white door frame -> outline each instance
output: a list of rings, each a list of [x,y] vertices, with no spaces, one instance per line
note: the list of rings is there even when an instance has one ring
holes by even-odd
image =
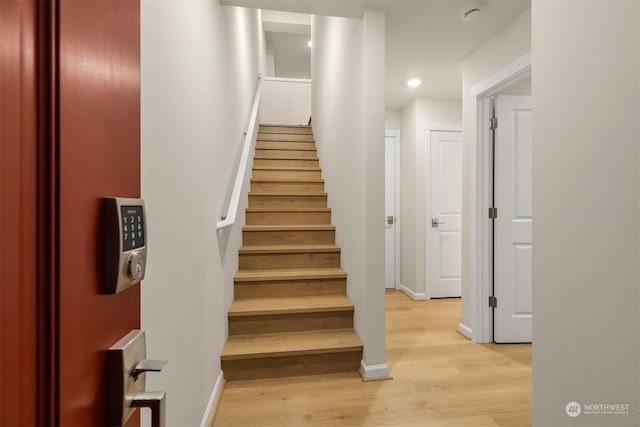
[[[424,216],[425,232],[424,238],[425,246],[424,274],[425,280],[425,300],[431,300],[431,286],[429,272],[429,257],[432,250],[433,242],[429,238],[429,234],[431,230],[431,208],[430,204],[431,200],[431,133],[435,131],[448,132],[463,132],[463,125],[460,123],[435,123],[427,122],[424,124],[425,140],[425,218]]]
[[[401,195],[400,191],[401,167],[400,157],[401,153],[400,147],[401,141],[401,130],[397,129],[385,129],[385,138],[390,137],[395,138],[395,157],[396,161],[395,170],[395,262],[395,275],[394,280],[396,289],[400,288],[401,266],[401,253],[400,249],[401,241],[401,232],[400,205]]]
[[[489,98],[507,85],[531,77],[531,54],[527,53],[470,89],[472,101],[472,117],[470,141],[471,176],[476,178],[475,185],[471,185],[470,193],[471,209],[471,229],[469,234],[471,241],[471,275],[469,279],[471,290],[472,312],[472,338],[474,342],[487,343],[493,341],[493,330],[492,313],[487,302],[491,292],[491,240],[492,226],[488,216],[491,187],[489,118]]]

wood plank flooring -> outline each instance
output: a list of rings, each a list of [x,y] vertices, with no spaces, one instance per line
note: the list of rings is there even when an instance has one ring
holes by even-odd
[[[363,383],[357,373],[333,374],[248,381],[227,382],[213,427],[235,426],[287,427],[322,426],[482,427],[487,426],[524,427],[531,425],[531,346],[526,344],[510,345],[483,345],[475,344],[455,332],[459,321],[460,301],[456,299],[413,301],[398,291],[387,291],[386,300],[387,360],[394,380]]]

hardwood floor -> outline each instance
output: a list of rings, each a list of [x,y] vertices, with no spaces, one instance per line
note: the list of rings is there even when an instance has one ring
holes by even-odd
[[[213,426],[293,426],[355,426],[460,427],[501,426],[515,427],[531,425],[531,345],[482,345],[473,343],[455,332],[459,321],[460,299],[413,301],[399,291],[387,291],[386,300],[387,360],[394,380],[363,383],[357,373],[335,374],[262,380],[230,382],[226,384]]]

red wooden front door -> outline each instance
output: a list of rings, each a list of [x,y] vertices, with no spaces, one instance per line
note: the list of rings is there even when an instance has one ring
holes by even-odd
[[[2,217],[0,224],[2,231],[2,368],[0,425],[35,425],[34,420],[67,426],[93,426],[105,424],[106,383],[109,376],[104,367],[106,349],[140,324],[140,293],[138,285],[116,295],[102,294],[102,196],[140,197],[140,25],[139,0],[58,0],[47,2],[28,0],[2,0],[2,78],[4,83],[6,65],[16,61],[16,52],[35,62],[31,69],[20,62],[17,81],[25,90],[8,93],[2,85]],[[21,37],[5,40],[5,12],[12,7],[18,8],[22,21],[28,23],[12,30]],[[19,336],[20,349],[14,349],[7,341],[14,336]],[[5,152],[20,160],[9,170],[3,166],[11,161]],[[8,371],[9,362],[19,360],[15,373]],[[5,140],[5,126],[8,122],[15,128]],[[26,50],[24,34],[34,50]],[[6,319],[24,319],[11,326]],[[23,396],[11,396],[17,386]],[[10,246],[18,248],[19,252],[4,250]],[[14,335],[4,334],[16,327]],[[135,416],[129,424],[138,424]]]
[[[105,385],[108,375],[104,370],[105,350],[131,330],[139,327],[140,292],[139,285],[115,295],[102,295],[101,207],[104,196],[140,197],[140,27],[139,2],[135,0],[60,0],[58,15],[59,30],[58,147],[59,262],[58,331],[58,381],[59,421],[61,425],[99,425],[104,422]]]
[[[37,379],[38,375],[37,354],[38,345],[37,332],[37,310],[38,280],[35,265],[38,258],[37,231],[37,147],[38,143],[37,124],[38,119],[37,106],[36,4],[32,2],[0,1],[0,426],[32,426],[37,424]]]

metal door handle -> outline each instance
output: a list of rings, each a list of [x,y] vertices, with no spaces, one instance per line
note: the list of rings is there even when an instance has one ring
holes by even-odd
[[[141,392],[134,396],[131,402],[131,408],[151,408],[151,427],[165,427],[165,418],[166,396],[165,392]]]
[[[146,392],[146,372],[159,372],[167,363],[166,361],[152,360],[146,359],[146,340],[144,330],[133,330],[107,350],[107,368],[110,374],[109,379],[106,407],[107,406],[106,425],[113,426],[124,426],[136,408],[150,408],[152,413],[152,427],[165,427],[165,392]]]
[[[388,216],[386,220],[386,224],[391,225],[393,225],[395,221],[395,220],[394,216]]]
[[[139,375],[145,372],[159,372],[167,365],[168,361],[162,360],[149,360],[145,359],[145,360],[139,362],[134,368],[131,372],[131,376],[137,381]]]
[[[433,218],[431,221],[431,223],[432,227],[436,228],[440,225],[442,224],[446,224],[446,222],[440,221],[436,218]]]

